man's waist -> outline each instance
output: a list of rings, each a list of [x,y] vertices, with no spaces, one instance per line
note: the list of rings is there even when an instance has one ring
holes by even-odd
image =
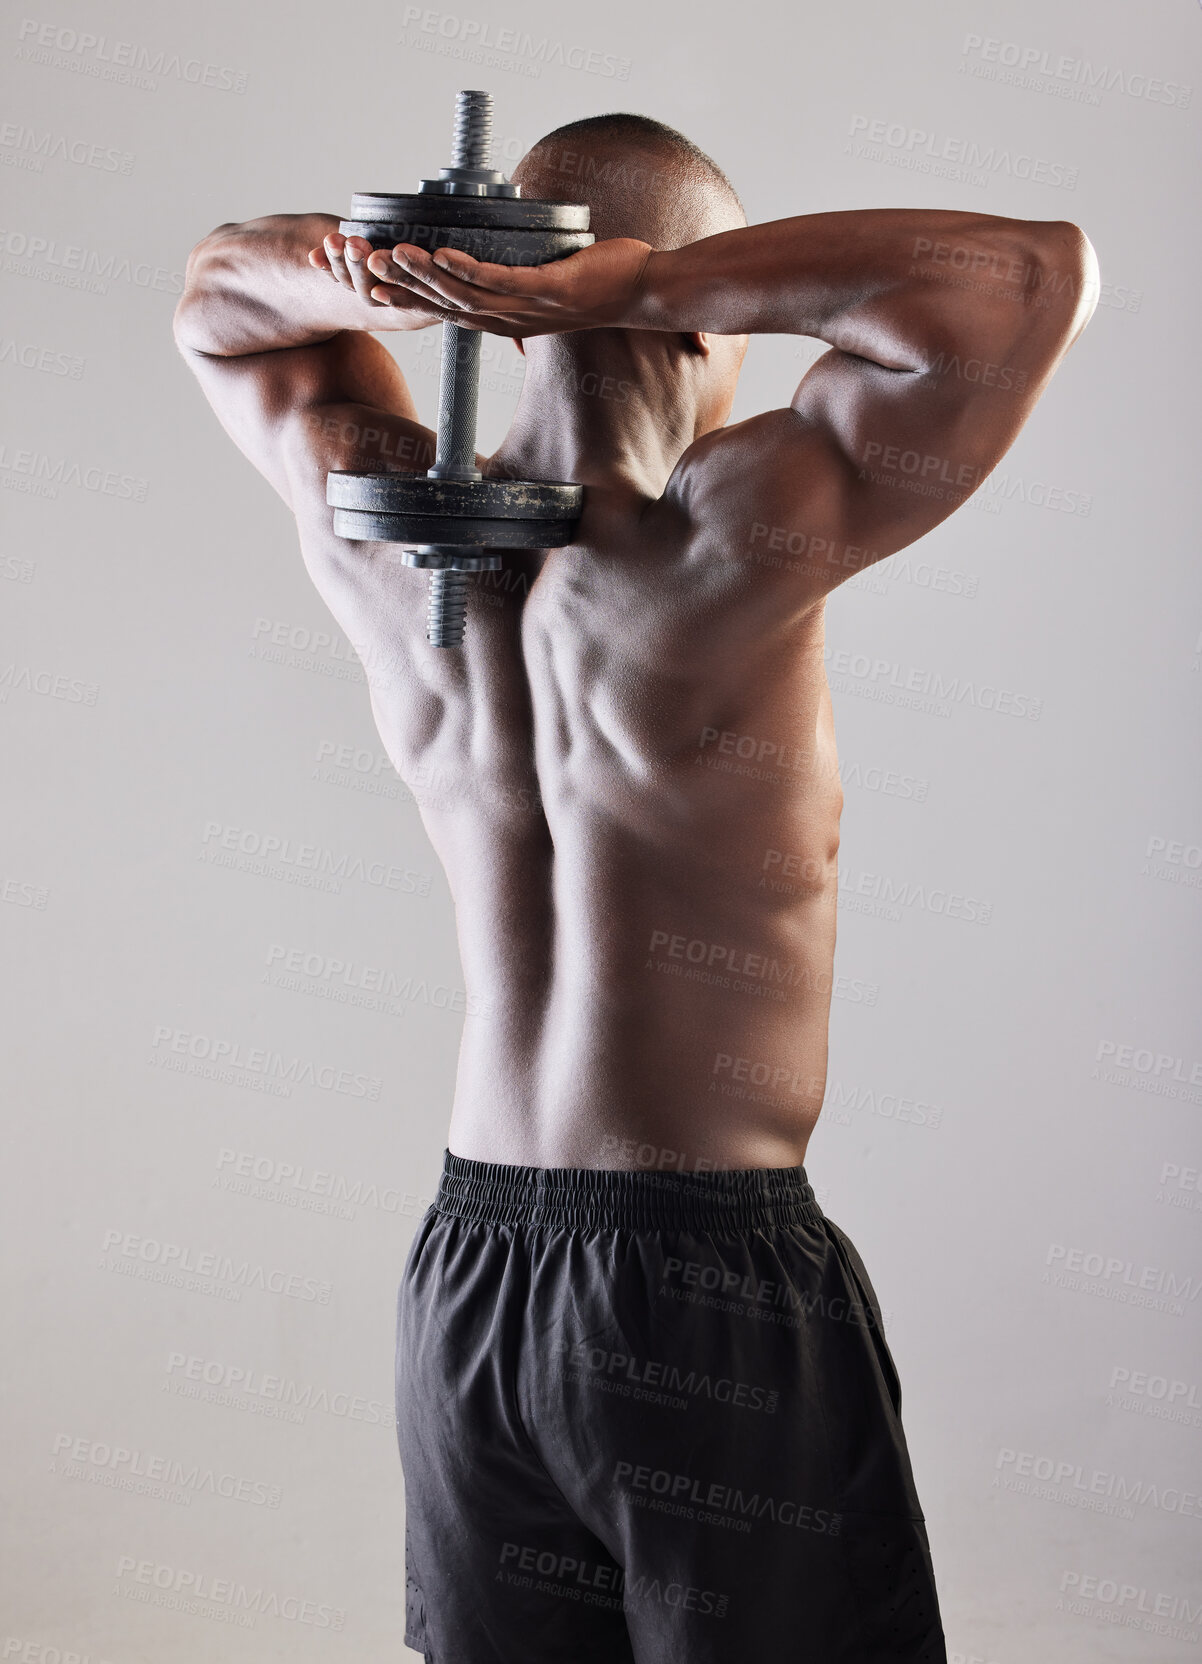
[[[714,1232],[750,1230],[817,1222],[823,1217],[803,1167],[725,1169],[690,1173],[512,1165],[462,1158],[447,1151],[434,1208],[441,1213],[470,1221],[499,1225],[542,1226],[564,1229],[668,1229]]]

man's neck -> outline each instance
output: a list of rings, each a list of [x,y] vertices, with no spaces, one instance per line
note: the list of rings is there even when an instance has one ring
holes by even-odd
[[[697,401],[688,375],[663,350],[633,350],[621,338],[587,353],[548,336],[529,343],[523,388],[510,428],[492,459],[493,471],[527,478],[569,480],[589,486],[658,497],[682,453],[701,431]]]

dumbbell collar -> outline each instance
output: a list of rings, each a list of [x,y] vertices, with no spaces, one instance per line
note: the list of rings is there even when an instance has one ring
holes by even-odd
[[[419,186],[419,194],[428,194],[505,197],[514,198],[520,196],[520,187],[508,181],[501,171],[487,169],[443,168],[436,179],[423,179]]]

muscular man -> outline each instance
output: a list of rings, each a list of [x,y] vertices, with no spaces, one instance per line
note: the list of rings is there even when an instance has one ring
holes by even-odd
[[[439,1664],[933,1664],[946,1658],[924,1525],[900,1420],[900,1391],[871,1284],[855,1247],[818,1206],[802,1165],[825,1085],[841,795],[823,653],[824,601],[834,587],[943,521],[1001,459],[1090,313],[1098,283],[1090,244],[1074,225],[930,210],[821,213],[750,227],[726,176],[682,135],[642,117],[608,116],[564,127],[537,144],[514,173],[525,195],[589,202],[597,245],[541,270],[511,270],[405,246],[374,254],[319,213],[218,227],[192,254],[176,336],[221,422],[293,511],[311,578],[363,660],[379,732],[449,874],[467,989],[490,1013],[466,1022],[442,1183],[409,1253],[398,1305],[397,1406],[408,1510],[408,1643]],[[483,472],[580,482],[588,489],[577,541],[475,581],[463,650],[436,650],[424,640],[425,585],[390,546],[340,541],[325,502],[326,471],[428,467],[434,443],[377,331],[422,329],[445,318],[518,341],[526,377],[510,430]],[[748,334],[810,335],[830,344],[786,406],[726,427]],[[761,1086],[724,1093],[735,1072]]]

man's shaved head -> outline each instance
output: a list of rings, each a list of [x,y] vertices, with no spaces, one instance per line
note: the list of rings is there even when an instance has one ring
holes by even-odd
[[[687,137],[665,124],[644,116],[623,113],[590,117],[561,126],[538,141],[513,171],[525,197],[588,203],[591,213],[590,227],[597,238],[634,237],[666,251],[747,223],[746,216],[734,187],[717,164]]]

